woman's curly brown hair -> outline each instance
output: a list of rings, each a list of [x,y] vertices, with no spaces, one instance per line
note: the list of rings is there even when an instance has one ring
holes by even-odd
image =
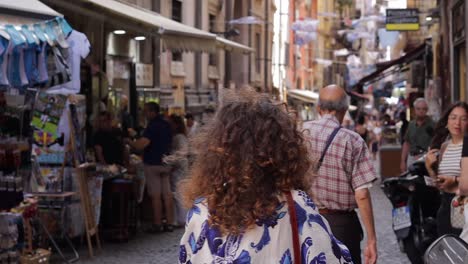
[[[284,104],[274,103],[267,97],[250,90],[242,91],[237,90],[235,94],[228,94],[224,96],[228,98],[223,104],[212,121],[205,126],[193,143],[196,158],[192,166],[189,179],[181,185],[186,204],[190,206],[198,197],[205,197],[210,214],[210,224],[219,228],[223,234],[238,234],[253,227],[257,219],[268,219],[276,214],[276,209],[279,204],[278,195],[286,191],[293,189],[309,190],[310,183],[307,174],[311,165],[302,133],[298,130],[296,121],[287,110]]]

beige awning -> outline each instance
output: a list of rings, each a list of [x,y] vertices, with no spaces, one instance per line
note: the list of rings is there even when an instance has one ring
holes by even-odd
[[[0,0],[0,24],[10,24],[15,25],[28,24],[35,23],[63,15],[57,12],[46,5],[37,0]],[[6,10],[7,14],[2,13]]]
[[[109,10],[111,13],[134,20],[147,25],[155,27],[155,33],[160,34],[163,42],[163,48],[166,49],[184,51],[216,52],[216,35],[178,22],[165,17],[159,14],[137,6],[114,0],[82,0],[82,1],[91,3],[99,7]]]
[[[255,51],[254,49],[236,42],[220,37],[216,37],[218,47],[224,49],[228,51],[238,52],[247,53],[252,53]]]
[[[300,100],[307,103],[315,103],[318,101],[319,95],[318,93],[308,90],[292,89],[294,90],[288,90],[287,96],[290,97]]]
[[[19,11],[27,15],[38,17],[47,17],[51,18],[59,16],[63,16],[61,14],[52,9],[46,5],[37,0],[0,0],[0,9],[7,9],[13,11],[10,15],[14,15],[14,10],[15,11]]]

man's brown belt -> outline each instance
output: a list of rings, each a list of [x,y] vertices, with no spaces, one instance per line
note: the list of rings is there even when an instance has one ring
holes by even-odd
[[[319,213],[323,215],[343,215],[352,214],[356,212],[353,210],[336,210],[332,209],[322,208],[323,209],[319,209]]]

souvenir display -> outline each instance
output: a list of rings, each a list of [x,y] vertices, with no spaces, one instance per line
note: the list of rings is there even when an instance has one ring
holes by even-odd
[[[0,238],[0,263],[47,263],[51,251],[36,248],[31,245],[31,236],[39,235],[44,240],[62,232],[55,233],[54,229],[71,233],[72,229],[65,224],[64,219],[73,216],[73,220],[66,220],[71,223],[83,223],[83,218],[77,193],[78,187],[75,182],[75,166],[85,161],[85,143],[84,132],[86,116],[86,102],[84,96],[77,95],[81,89],[80,73],[81,61],[90,53],[90,43],[85,35],[71,28],[64,18],[58,17],[54,19],[30,25],[0,25],[0,197]],[[102,183],[102,177],[91,177],[89,187],[93,202],[97,205],[95,215],[99,218]],[[31,217],[43,222],[43,226],[47,229],[47,237],[28,221]],[[23,233],[29,233],[27,250],[20,254],[24,242]],[[37,197],[34,210],[29,209],[29,196]],[[76,228],[74,236],[83,234],[84,228]],[[61,206],[60,211],[67,212],[67,216],[63,213],[58,214],[57,206]],[[39,206],[41,214],[35,215]],[[55,207],[49,211],[52,201]],[[58,251],[55,244],[53,252]]]
[[[33,138],[32,153],[36,156],[39,163],[52,164],[62,164],[64,161],[65,152],[64,145],[64,135],[59,135],[58,130],[59,122],[66,104],[67,97],[63,95],[51,95],[41,91],[38,95],[33,112],[33,115],[31,124],[33,128]]]

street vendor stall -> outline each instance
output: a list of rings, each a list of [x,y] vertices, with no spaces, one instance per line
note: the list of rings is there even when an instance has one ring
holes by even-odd
[[[7,229],[9,240],[5,240],[6,234],[2,233],[1,237],[6,243],[0,243],[0,263],[18,263],[20,259],[25,263],[40,263],[27,261],[39,257],[33,252],[46,252],[36,249],[42,245],[38,240],[29,236],[30,242],[25,249],[25,232],[37,235],[45,234],[54,252],[59,253],[65,262],[78,260],[78,255],[72,244],[68,243],[75,253],[72,258],[66,257],[60,243],[56,243],[54,225],[59,227],[62,238],[69,238],[70,229],[64,224],[73,222],[66,220],[73,205],[79,205],[82,194],[74,190],[74,172],[76,165],[85,162],[84,136],[85,118],[84,97],[76,94],[80,92],[80,76],[81,60],[85,58],[90,51],[89,43],[85,35],[75,30],[58,14],[38,1],[28,0],[20,4],[9,0],[0,2],[0,12],[7,10],[10,16],[0,17],[0,197],[0,220]],[[31,226],[22,213],[33,200],[38,213],[32,216],[42,224],[38,226]],[[36,13],[38,7],[49,10],[44,21],[37,18],[42,16]],[[19,12],[26,19],[14,19],[15,8],[21,8]],[[83,217],[79,216],[75,222],[83,222]],[[35,18],[29,20],[28,14]]]

